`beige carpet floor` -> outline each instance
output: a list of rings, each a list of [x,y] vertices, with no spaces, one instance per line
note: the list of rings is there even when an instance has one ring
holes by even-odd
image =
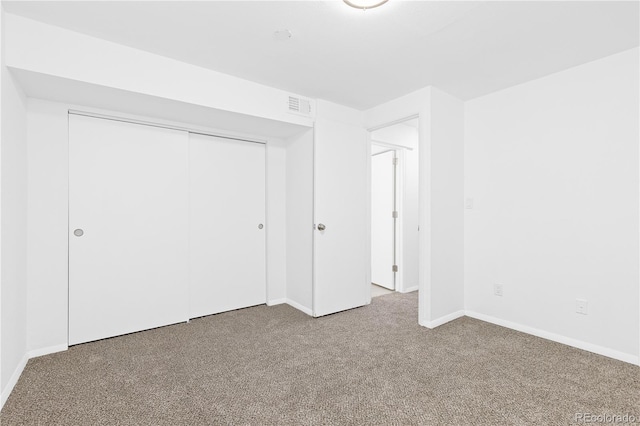
[[[72,347],[67,351],[30,360],[0,416],[2,426],[27,424],[32,425],[282,425],[295,424],[482,425],[575,424],[575,413],[634,415],[640,420],[640,371],[639,367],[468,318],[462,318],[430,331],[417,325],[417,294],[393,294],[374,298],[370,306],[317,319],[313,319],[287,305],[261,306],[197,319],[188,324],[181,324]]]

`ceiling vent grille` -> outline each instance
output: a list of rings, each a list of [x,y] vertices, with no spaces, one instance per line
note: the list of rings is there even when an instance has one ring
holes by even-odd
[[[311,112],[311,104],[309,100],[293,96],[288,96],[288,112],[292,113],[306,116],[310,116]]]

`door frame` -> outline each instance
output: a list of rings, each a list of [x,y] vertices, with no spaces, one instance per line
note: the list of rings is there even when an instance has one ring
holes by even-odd
[[[428,206],[430,199],[430,165],[427,160],[430,149],[425,133],[426,127],[423,121],[428,115],[417,110],[416,112],[391,121],[384,122],[366,128],[367,132],[367,214],[366,218],[367,226],[367,259],[368,303],[371,303],[371,217],[371,158],[372,132],[414,119],[418,119],[418,152],[419,158],[418,171],[419,175],[418,190],[419,222],[419,256],[418,291],[419,305],[418,322],[422,324],[422,318],[428,317],[430,307],[425,300],[425,296],[429,294],[430,284],[430,260],[431,233],[430,228],[430,212]],[[404,290],[402,239],[403,228],[401,219],[398,223],[399,240],[397,239],[399,245],[397,253],[399,260],[398,266],[399,270],[396,279],[401,282]],[[397,149],[402,147],[395,146],[398,152],[401,171],[398,177],[399,185],[398,190],[404,192],[405,180],[404,166],[406,159],[404,149]],[[403,197],[399,196],[398,211],[403,211]],[[384,144],[393,148],[394,144]],[[376,141],[377,145],[383,144]]]

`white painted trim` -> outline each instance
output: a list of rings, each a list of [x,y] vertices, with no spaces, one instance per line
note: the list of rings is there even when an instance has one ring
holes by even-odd
[[[365,305],[369,305],[372,301],[371,287],[372,279],[372,258],[371,254],[372,246],[372,239],[371,235],[372,231],[372,211],[371,207],[372,197],[372,159],[372,138],[371,132],[366,131],[366,154],[367,158],[366,165],[366,181],[365,194],[366,204],[365,225],[366,229],[365,238],[365,295]]]
[[[56,345],[37,349],[26,352],[29,359],[54,353],[68,350],[68,344],[59,344],[61,345]]]
[[[395,242],[395,263],[398,267],[398,271],[395,273],[394,282],[394,290],[403,292],[405,286],[404,239],[405,188],[406,178],[406,159],[405,150],[401,149],[394,149],[394,156],[396,160],[395,173],[395,185],[394,189],[395,203],[395,210],[400,213],[396,217],[394,238]]]
[[[129,118],[123,115],[112,115],[92,112],[90,111],[71,109],[70,107],[67,114],[96,118],[113,121],[140,125],[167,129],[180,131],[198,135],[210,136],[220,138],[266,145],[268,140],[255,138],[242,138],[235,136],[226,135],[221,132],[214,132],[198,130],[188,127],[164,124],[159,121],[152,121]]]
[[[312,162],[311,167],[312,183],[311,187],[312,194],[311,198],[312,202],[311,213],[312,211],[311,222],[313,225],[312,235],[311,256],[311,288],[312,286],[311,309],[307,308],[302,305],[288,299],[287,303],[296,308],[311,316],[315,316],[317,299],[316,270],[316,222],[316,178],[317,171],[316,162],[316,153],[317,129],[315,121],[312,134]]]
[[[372,132],[383,128],[388,127],[405,122],[411,120],[418,118],[419,118],[419,113],[416,113],[411,115],[391,121],[385,122],[384,124],[380,124],[370,127],[366,129],[368,132]]]
[[[25,354],[16,368],[9,381],[0,394],[0,410],[1,410],[19,379],[29,359],[53,353],[68,350],[68,344],[62,344],[38,349],[30,351]]]
[[[640,363],[640,357],[636,355],[625,353],[601,346],[571,338],[554,333],[527,326],[506,320],[501,319],[487,315],[471,311],[466,311],[465,315],[469,317],[532,335],[563,344],[618,360],[637,365]]]
[[[176,127],[174,128],[186,127],[192,130],[184,130],[190,133],[199,134],[209,134],[213,135],[220,134],[226,134],[228,139],[234,139],[254,141],[261,141],[265,139],[264,135],[246,133],[235,131],[230,131],[206,125],[194,124],[188,124],[184,122],[155,117],[148,115],[144,115],[128,113],[116,110],[94,107],[68,102],[46,100],[46,102],[57,104],[65,110],[68,117],[69,111],[82,111],[90,116],[108,116],[119,117],[126,121],[135,121],[156,123],[160,127]],[[271,141],[279,139],[274,137],[270,137],[266,139],[266,145]]]
[[[465,310],[460,310],[443,316],[432,321],[423,321],[421,318],[419,322],[421,326],[423,326],[432,329],[449,322],[459,318],[465,315]]]
[[[418,280],[419,290],[418,313],[419,323],[428,322],[432,312],[432,286],[431,277],[432,269],[431,265],[432,257],[431,218],[432,185],[431,178],[431,125],[430,120],[431,92],[429,88],[426,106],[427,110],[420,113],[418,117],[419,122],[418,157],[419,162],[418,171],[419,176],[418,180],[419,242],[419,269]]]
[[[286,299],[286,303],[291,306],[297,309],[310,316],[313,316],[313,313],[312,309],[306,307],[297,302],[294,301],[290,299]]]
[[[410,147],[402,145],[371,139],[370,144],[378,145],[387,148],[395,150],[405,150],[412,151],[415,149]]]
[[[0,395],[0,410],[1,410],[19,379],[27,363],[29,358],[27,354],[25,354],[14,371],[6,386],[2,391]]]
[[[403,293],[408,293],[416,291],[419,289],[419,286],[416,285],[405,289],[401,291],[399,289],[399,292],[405,294]]]
[[[279,298],[281,299],[276,299],[268,301],[266,302],[267,306],[273,306],[287,303],[287,299],[285,298]]]

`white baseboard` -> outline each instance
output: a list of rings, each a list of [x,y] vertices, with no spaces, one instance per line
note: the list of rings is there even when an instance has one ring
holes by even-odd
[[[27,363],[29,358],[27,354],[25,354],[17,366],[7,384],[0,394],[0,410],[1,410],[19,379]]]
[[[413,292],[418,290],[420,288],[417,286],[414,286],[407,288],[399,292],[402,293],[408,293]]]
[[[313,316],[313,312],[312,309],[306,307],[297,302],[294,301],[290,299],[286,299],[286,303],[310,316]]]
[[[1,410],[19,379],[29,359],[53,353],[68,350],[68,344],[62,344],[30,351],[25,354],[16,368],[9,381],[0,394],[0,410]]]
[[[461,317],[465,315],[465,310],[460,310],[455,312],[454,312],[438,318],[432,321],[426,321],[422,319],[419,320],[419,324],[425,327],[432,329]]]
[[[29,359],[50,354],[67,350],[69,346],[66,344],[59,344],[61,345],[56,345],[48,347],[32,350],[27,353]]]
[[[471,311],[466,311],[465,315],[473,318],[501,326],[532,335],[587,351],[636,365],[640,365],[640,357],[635,355],[622,352],[557,334],[542,330],[483,314]]]
[[[282,298],[278,299],[274,299],[266,302],[267,306],[273,306],[287,303],[287,299],[285,298]]]

